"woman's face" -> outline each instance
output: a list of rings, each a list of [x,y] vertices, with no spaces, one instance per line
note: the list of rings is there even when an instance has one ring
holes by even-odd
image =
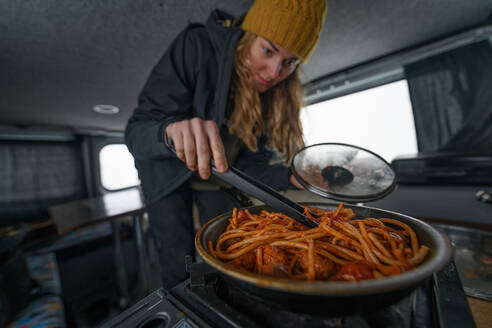
[[[247,62],[254,75],[255,86],[260,93],[264,92],[286,79],[290,74],[294,72],[298,64],[300,63],[300,59],[288,50],[262,37],[258,36],[254,40],[247,57]]]

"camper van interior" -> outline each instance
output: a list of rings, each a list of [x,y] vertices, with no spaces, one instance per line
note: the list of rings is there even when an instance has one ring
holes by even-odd
[[[492,314],[492,0],[378,0],[327,0],[327,14],[317,49],[300,71],[305,105],[300,112],[305,146],[327,143],[346,144],[369,150],[389,166],[395,177],[390,191],[371,200],[344,200],[344,205],[365,213],[381,213],[411,223],[421,241],[427,238],[426,232],[440,232],[426,262],[437,261],[442,248],[452,244],[452,258],[437,270],[411,270],[398,277],[381,278],[379,282],[363,282],[322,295],[326,284],[343,284],[339,282],[312,282],[320,291],[307,287],[297,291],[297,284],[258,283],[257,278],[220,267],[205,256],[182,258],[190,277],[170,290],[161,288],[161,269],[134,160],[125,144],[124,131],[149,74],[176,36],[190,23],[204,23],[212,10],[219,8],[237,17],[250,8],[255,0],[170,0],[110,1],[0,0],[0,327],[376,327],[490,327]],[[338,205],[340,198],[306,186],[302,189],[281,193],[294,202]],[[358,304],[371,297],[373,303],[390,303],[371,312]],[[263,201],[249,194],[239,192],[237,197],[258,206]],[[329,311],[333,301],[355,311]],[[315,313],[293,306],[299,303],[308,304]],[[385,281],[406,291],[386,288]],[[366,287],[372,294],[363,294]]]

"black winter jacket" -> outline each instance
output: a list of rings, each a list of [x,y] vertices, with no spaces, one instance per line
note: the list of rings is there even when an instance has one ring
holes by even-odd
[[[243,33],[241,29],[234,27],[226,27],[221,22],[227,20],[232,21],[234,17],[216,9],[208,19],[205,26],[200,24],[191,24],[182,32],[176,38],[153,69],[138,99],[138,106],[129,120],[125,133],[125,142],[135,159],[135,165],[138,171],[147,203],[152,203],[166,196],[189,179],[192,173],[183,162],[176,158],[163,144],[164,130],[170,123],[194,117],[216,121],[220,130],[223,124],[227,106],[228,94],[235,48],[238,41]],[[243,146],[235,163],[230,163],[239,169],[279,190],[293,188],[288,179],[290,170],[282,165],[267,165],[272,154],[266,147],[267,139],[264,137],[259,139],[259,152],[250,152]]]

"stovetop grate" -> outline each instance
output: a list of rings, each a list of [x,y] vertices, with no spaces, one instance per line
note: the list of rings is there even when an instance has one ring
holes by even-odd
[[[178,300],[183,300],[187,303],[187,307],[197,309],[201,312],[201,317],[206,317],[213,313],[220,317],[226,325],[220,327],[278,327],[280,322],[282,327],[347,328],[370,328],[374,327],[389,328],[409,328],[414,327],[413,323],[418,322],[422,324],[427,321],[430,325],[422,325],[418,327],[432,327],[432,312],[420,308],[423,303],[431,304],[428,283],[421,286],[409,296],[392,306],[374,312],[342,316],[328,316],[317,314],[311,314],[301,313],[274,308],[267,304],[259,302],[240,289],[228,284],[212,269],[204,263],[196,263],[192,265],[190,279],[174,288],[169,292]],[[418,318],[414,318],[413,308],[419,308]],[[213,324],[217,325],[218,319],[212,319]]]
[[[203,262],[189,264],[190,278],[168,291],[160,289],[149,295],[115,318],[104,324],[102,328],[127,327],[148,328],[152,327],[207,328],[211,327],[224,328],[273,327],[348,328],[404,328],[475,327],[454,263],[452,262],[443,270],[417,288],[409,295],[394,305],[375,311],[337,317],[315,314],[298,313],[276,308],[252,298],[240,289],[228,284],[216,271]]]

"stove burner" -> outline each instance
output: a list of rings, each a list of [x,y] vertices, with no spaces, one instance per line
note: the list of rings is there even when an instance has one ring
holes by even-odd
[[[162,327],[197,328],[197,327],[210,328],[286,327],[335,328],[376,328],[451,327],[473,327],[473,320],[470,314],[466,312],[465,297],[453,263],[440,273],[435,274],[434,279],[426,281],[411,294],[397,303],[377,311],[341,316],[331,316],[324,314],[308,314],[277,308],[273,305],[263,302],[235,285],[227,282],[213,269],[204,262],[188,264],[190,278],[168,291],[160,289],[149,295],[115,318],[104,324],[102,328],[119,327],[155,328]],[[445,309],[446,303],[452,300],[464,311],[455,311],[456,306],[448,307],[452,312]],[[443,300],[439,299],[436,289],[444,290]]]
[[[400,306],[392,306],[379,311],[370,313],[346,316],[337,316],[318,314],[309,314],[280,309],[270,304],[259,301],[241,290],[237,288],[224,286],[226,284],[222,279],[222,283],[219,282],[218,295],[228,303],[240,311],[254,318],[263,325],[267,327],[274,327],[278,326],[278,322],[283,322],[282,326],[286,328],[303,327],[342,327],[346,328],[357,327],[410,327],[410,308],[411,298],[406,299]],[[367,325],[361,325],[363,321]],[[403,315],[402,312],[408,312]]]
[[[374,327],[389,328],[399,328],[412,327],[413,314],[412,310],[415,300],[416,291],[398,303],[378,311],[337,317],[320,314],[308,314],[282,309],[261,300],[221,278],[216,272],[204,263],[196,263],[191,266],[191,278],[186,282],[177,286],[170,291],[178,300],[186,298],[190,305],[197,308],[196,304],[200,304],[206,311],[214,313],[227,323],[224,327],[278,327],[280,322],[282,327],[347,328],[370,328]],[[416,290],[420,292],[419,302],[426,294],[420,290],[426,290],[427,286],[423,286]],[[433,318],[423,318],[419,314],[420,322],[428,321]],[[212,323],[218,323],[215,318]]]
[[[143,323],[139,328],[164,328],[168,327],[169,321],[170,320],[167,320],[165,316],[161,316],[160,318],[159,316],[155,318],[151,318]]]

